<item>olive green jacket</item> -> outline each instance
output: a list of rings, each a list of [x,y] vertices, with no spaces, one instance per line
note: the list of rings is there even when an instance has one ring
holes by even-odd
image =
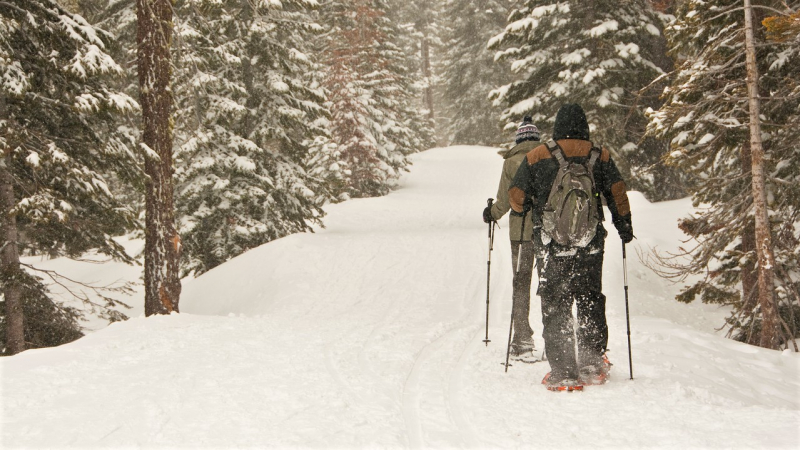
[[[525,141],[508,150],[503,150],[498,153],[504,158],[504,162],[496,199],[491,210],[492,217],[496,220],[500,219],[510,210],[511,206],[509,200],[509,191],[513,179],[519,167],[524,160],[527,153],[542,144],[537,141]],[[522,231],[522,216],[512,211],[512,213],[509,218],[509,232],[510,240],[514,241],[525,240],[531,240],[534,226],[533,214],[530,212],[526,213],[524,232],[524,239],[519,238]]]

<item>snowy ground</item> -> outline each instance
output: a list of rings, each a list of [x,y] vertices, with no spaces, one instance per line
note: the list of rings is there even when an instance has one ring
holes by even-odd
[[[504,219],[493,251],[489,344],[484,346],[487,234],[480,214],[488,197],[494,197],[502,161],[491,148],[451,147],[414,155],[414,165],[399,190],[383,198],[354,200],[328,207],[327,229],[281,239],[244,254],[197,279],[184,282],[180,316],[141,318],[142,295],[126,300],[135,307],[132,320],[112,325],[68,345],[1,358],[2,448],[78,448],[309,448],[800,448],[800,357],[790,352],[767,351],[727,340],[716,330],[727,312],[702,304],[683,305],[672,299],[679,288],[655,276],[639,262],[635,249],[676,249],[681,236],[674,223],[691,208],[689,200],[649,204],[638,193],[630,193],[637,239],[628,249],[634,381],[629,380],[621,249],[615,230],[610,230],[604,268],[613,369],[611,382],[574,393],[552,393],[538,384],[548,369],[547,363],[503,367],[510,312],[511,254]],[[137,280],[140,268],[95,265],[85,270],[58,261],[45,263],[94,281]],[[538,298],[530,315],[539,348],[543,346]]]

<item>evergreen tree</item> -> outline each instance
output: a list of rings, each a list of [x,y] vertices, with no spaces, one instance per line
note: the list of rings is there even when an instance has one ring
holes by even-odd
[[[437,109],[440,102],[438,79],[440,71],[438,49],[442,46],[441,38],[444,28],[439,20],[444,3],[440,1],[433,2],[426,0],[382,0],[381,9],[394,28],[391,39],[395,46],[404,53],[401,63],[399,59],[396,64],[406,79],[408,92],[413,95],[410,99],[410,108],[418,113],[410,117],[409,126],[420,141],[419,149],[428,149],[441,140],[439,134],[443,129],[437,125],[438,117]]]
[[[326,115],[323,90],[314,86],[307,74],[320,69],[310,56],[309,42],[321,29],[309,16],[309,9],[315,2],[300,0],[274,2],[185,0],[177,2],[176,7],[182,18],[177,31],[181,40],[176,53],[176,153],[178,173],[178,200],[184,256],[184,272],[202,273],[251,248],[292,233],[306,231],[323,216],[321,205],[328,195],[320,180],[308,172],[304,165],[315,142],[325,142],[327,132],[320,122]]]
[[[494,51],[487,49],[487,41],[504,29],[509,10],[509,2],[505,0],[450,0],[447,4],[445,16],[449,25],[448,36],[444,50],[444,59],[442,80],[445,111],[448,121],[448,140],[454,144],[467,144],[498,145],[508,140],[508,134],[504,136],[498,124],[502,110],[491,102],[488,97],[491,90],[499,84],[506,84],[512,81],[510,72],[501,64],[496,64],[494,60]]]
[[[672,150],[666,161],[691,174],[689,189],[698,212],[681,221],[680,227],[695,241],[683,256],[688,262],[662,257],[659,262],[667,268],[666,273],[680,279],[692,274],[702,274],[703,278],[687,287],[677,298],[687,303],[698,297],[706,302],[733,306],[733,312],[727,320],[732,338],[749,343],[759,343],[761,338],[763,305],[758,305],[759,291],[750,140],[744,21],[740,3],[733,0],[713,3],[691,0],[679,5],[676,23],[666,29],[671,51],[683,59],[664,94],[666,102],[662,108],[652,113],[649,131],[654,136],[670,139]],[[797,279],[800,238],[798,229],[800,156],[796,153],[799,95],[791,86],[797,86],[800,69],[796,42],[770,43],[763,41],[764,28],[758,27],[755,31],[757,41],[755,60],[759,74],[758,86],[761,108],[763,145],[768,156],[763,160],[771,238],[775,245],[776,302],[781,321],[782,343],[797,335],[800,304]],[[757,4],[773,9],[782,7],[778,1],[764,1]]]
[[[513,128],[523,115],[531,115],[535,124],[545,131],[551,129],[556,112],[562,103],[580,103],[587,113],[593,141],[622,157],[617,159],[622,168],[632,173],[631,184],[653,198],[671,198],[681,194],[676,177],[668,175],[655,177],[647,172],[665,150],[656,143],[642,141],[647,121],[643,111],[658,99],[642,98],[638,93],[664,71],[664,50],[661,23],[647,0],[637,0],[626,2],[604,1],[556,1],[524,0],[511,12],[505,30],[490,40],[490,48],[499,50],[496,58],[509,64],[516,80],[496,89],[490,94],[496,105],[504,106],[503,118],[507,128]]]
[[[179,0],[175,2],[176,27],[172,58],[174,67],[176,204],[182,242],[182,273],[198,275],[251,248],[295,232],[308,231],[312,223],[320,223],[323,213],[319,206],[331,196],[320,175],[305,168],[311,155],[327,154],[330,149],[325,122],[324,94],[312,77],[320,70],[308,46],[322,29],[308,16],[315,2],[297,0],[280,2]],[[100,23],[112,30],[122,43],[120,54],[130,54],[133,31],[131,19],[133,0],[112,0],[105,9]]]
[[[123,69],[123,75],[111,80],[113,88],[133,98],[139,98],[139,83],[138,79],[136,34],[137,30],[136,0],[74,0],[77,4],[80,12],[91,24],[104,31],[111,37],[106,50]],[[142,117],[140,113],[116,117],[116,129],[125,140],[137,149],[136,155],[139,161],[138,166],[144,167],[144,152],[138,144],[141,140],[142,130]],[[145,208],[145,194],[144,179],[134,189],[126,189],[124,185],[114,191],[124,204],[129,205],[143,216]],[[115,188],[119,183],[111,179],[111,186]],[[143,237],[143,229],[138,234]]]
[[[630,184],[632,189],[640,191],[651,201],[670,200],[685,197],[688,193],[685,188],[685,173],[665,163],[664,159],[669,150],[669,145],[667,141],[650,136],[646,134],[638,141],[638,148],[631,148],[623,153],[631,174]],[[658,17],[661,19],[657,25],[662,32],[662,37],[646,41],[650,44],[654,63],[665,72],[670,73],[675,69],[675,61],[669,56],[666,40],[663,36],[663,27],[672,22],[675,0],[649,0]],[[640,90],[636,101],[637,115],[630,118],[635,121],[635,135],[640,136],[647,126],[647,111],[660,108],[664,101],[659,96],[667,84],[668,78],[662,75],[652,83]]]
[[[329,107],[332,115],[329,127],[333,145],[325,155],[316,155],[315,163],[322,176],[336,180],[341,190],[336,193],[338,198],[379,196],[388,193],[409,163],[407,155],[420,149],[423,141],[413,127],[418,116],[411,106],[413,100],[410,82],[405,73],[405,55],[394,43],[399,33],[398,29],[386,15],[387,5],[381,0],[357,0],[348,2],[331,1],[324,7],[322,15],[328,20],[324,51],[327,69],[323,83],[329,94]]]
[[[787,334],[797,337],[800,329],[800,281],[800,234],[800,167],[800,156],[797,151],[800,140],[800,47],[800,4],[792,2],[793,11],[782,16],[786,28],[769,26],[777,24],[766,20],[767,38],[775,48],[767,72],[762,75],[762,80],[766,75],[772,97],[779,101],[762,103],[761,112],[776,121],[767,127],[772,143],[768,146],[769,160],[775,162],[774,171],[768,172],[771,183],[780,186],[780,191],[770,191],[771,197],[782,194],[782,198],[770,212],[776,214],[773,238],[776,266],[775,274],[777,281],[776,297],[779,319],[783,321],[782,328]]]
[[[79,320],[85,313],[49,299],[39,276],[29,274],[21,267],[19,256],[21,252],[76,257],[91,249],[120,260],[131,261],[123,248],[111,238],[137,227],[134,211],[118,202],[109,187],[109,173],[122,181],[140,178],[132,149],[116,130],[114,119],[121,112],[131,112],[139,107],[133,99],[109,86],[109,78],[122,74],[122,68],[105,52],[110,37],[78,15],[70,13],[53,0],[9,0],[0,2],[0,146],[3,156],[0,166],[0,195],[3,221],[2,280],[6,352],[16,353],[30,347],[59,344],[80,336]],[[112,308],[120,304],[109,298],[99,313],[113,321],[125,317]]]
[[[418,0],[401,0],[387,6],[392,10],[393,18],[403,24],[406,31],[405,39],[399,42],[405,42],[410,53],[416,55],[413,76],[418,80],[422,95],[423,114],[433,122],[436,115],[436,107],[435,94],[437,81],[437,71],[435,67],[437,59],[436,53],[442,42],[441,37],[443,28],[440,23],[440,18],[444,2],[440,1]]]

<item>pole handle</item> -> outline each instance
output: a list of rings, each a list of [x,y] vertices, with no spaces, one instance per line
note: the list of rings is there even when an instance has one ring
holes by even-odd
[[[492,231],[494,221],[490,221],[489,224],[489,235],[490,241],[492,238]],[[491,209],[491,208],[493,205],[493,198],[489,198],[487,201],[487,207]]]

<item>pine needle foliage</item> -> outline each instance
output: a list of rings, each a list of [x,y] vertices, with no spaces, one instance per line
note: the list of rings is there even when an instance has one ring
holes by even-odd
[[[305,168],[310,143],[328,134],[317,121],[326,116],[323,91],[313,86],[306,74],[319,69],[309,52],[309,40],[322,30],[308,15],[317,2],[306,0],[286,0],[279,2],[184,0],[175,4],[183,19],[176,30],[182,41],[176,53],[176,153],[178,210],[184,247],[184,273],[200,274],[251,248],[292,233],[307,231],[323,216],[320,206],[325,199],[324,188]]]
[[[495,60],[506,65],[513,76],[513,81],[499,86],[489,94],[496,105],[504,108],[502,118],[506,129],[513,129],[524,115],[530,115],[537,126],[546,133],[552,129],[556,112],[563,103],[580,103],[589,121],[592,140],[610,150],[617,158],[618,164],[632,176],[626,176],[632,185],[654,200],[680,197],[683,193],[679,175],[671,173],[658,162],[666,148],[644,138],[646,124],[645,109],[659,105],[657,96],[642,90],[670,67],[664,62],[665,50],[661,20],[647,0],[625,1],[556,1],[524,0],[512,9],[504,30],[489,40],[489,48],[497,51]]]
[[[116,121],[120,115],[137,111],[137,101],[113,88],[112,80],[124,71],[107,52],[111,36],[87,22],[82,16],[68,12],[53,0],[5,0],[0,3],[0,149],[3,155],[3,166],[13,197],[13,206],[1,213],[14,218],[7,226],[14,226],[19,241],[13,243],[22,254],[77,257],[90,250],[127,262],[133,260],[112,237],[138,228],[135,211],[117,200],[113,186],[130,186],[142,178],[129,137],[116,128]],[[80,335],[81,311],[67,308],[50,298],[37,277],[24,273],[17,262],[6,260],[3,269],[3,289],[15,289],[21,293],[27,344],[33,347],[62,343]]]
[[[331,1],[326,4],[322,14],[327,21],[323,52],[327,69],[323,84],[328,94],[327,106],[331,113],[330,123],[331,143],[326,153],[318,153],[313,161],[315,173],[327,179],[336,190],[335,196],[338,200],[385,195],[396,186],[396,182],[410,163],[406,156],[420,150],[421,136],[414,128],[416,112],[412,107],[415,93],[406,74],[405,55],[395,42],[400,30],[387,18],[387,4],[378,0],[355,0],[350,2]]]
[[[447,4],[445,14],[449,28],[443,52],[444,65],[442,79],[445,113],[448,119],[448,134],[451,144],[498,145],[507,141],[510,135],[508,131],[504,133],[499,121],[502,109],[489,101],[489,92],[500,84],[504,85],[512,81],[510,72],[504,65],[494,63],[494,51],[487,49],[487,41],[505,28],[509,7],[509,1],[450,0]]]
[[[710,2],[691,0],[679,5],[676,20],[666,31],[672,53],[682,61],[664,92],[665,105],[650,114],[649,134],[669,141],[672,149],[665,161],[690,175],[689,189],[697,212],[683,219],[679,225],[689,238],[681,254],[656,257],[670,276],[683,280],[690,275],[701,275],[700,280],[689,284],[678,297],[679,301],[690,302],[698,298],[704,302],[731,306],[732,313],[727,320],[730,336],[743,342],[758,343],[761,319],[756,300],[758,296],[756,279],[757,261],[754,239],[753,196],[750,168],[749,129],[744,42],[744,18],[739,1]],[[759,82],[766,172],[767,204],[776,263],[776,303],[782,319],[783,344],[798,335],[797,318],[800,314],[798,255],[800,251],[800,155],[797,150],[800,97],[797,87],[800,71],[798,40],[765,41],[765,28],[756,30]],[[783,7],[779,1],[760,1],[755,4],[773,9]]]

